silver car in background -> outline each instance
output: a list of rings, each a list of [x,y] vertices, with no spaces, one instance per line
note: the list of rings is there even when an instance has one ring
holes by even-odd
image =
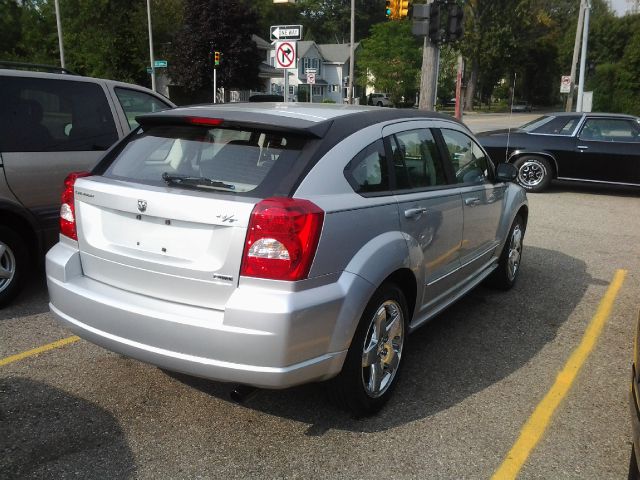
[[[284,388],[308,382],[327,380],[334,398],[357,417],[374,413],[387,401],[397,382],[406,336],[485,279],[507,290],[517,280],[528,213],[526,193],[514,183],[515,167],[504,163],[496,168],[464,125],[444,115],[361,106],[264,104],[187,107],[138,117],[141,127],[113,148],[90,174],[73,174],[67,180],[62,204],[60,241],[46,256],[51,312],[80,336],[109,349],[167,369],[216,380],[266,388]]]

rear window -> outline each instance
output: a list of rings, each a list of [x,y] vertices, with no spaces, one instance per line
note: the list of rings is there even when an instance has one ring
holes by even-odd
[[[106,177],[155,185],[168,185],[179,187],[228,192],[240,194],[254,191],[272,179],[271,184],[278,184],[280,179],[300,170],[297,164],[306,139],[280,132],[276,133],[258,129],[237,129],[190,126],[159,126],[140,131],[124,147],[104,173]],[[273,190],[269,195],[277,193]]]

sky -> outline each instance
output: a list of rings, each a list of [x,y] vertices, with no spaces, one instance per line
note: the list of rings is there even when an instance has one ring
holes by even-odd
[[[612,0],[611,3],[613,8],[616,12],[619,15],[623,15],[627,10],[627,4],[626,0]]]

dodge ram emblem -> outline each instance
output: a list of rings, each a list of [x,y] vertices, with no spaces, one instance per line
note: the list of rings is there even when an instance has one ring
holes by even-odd
[[[141,212],[145,212],[147,207],[147,201],[145,200],[138,200],[138,210]]]

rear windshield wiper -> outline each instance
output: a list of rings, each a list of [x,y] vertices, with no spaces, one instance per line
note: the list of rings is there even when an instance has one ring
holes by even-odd
[[[204,177],[190,176],[186,175],[172,174],[168,172],[164,172],[162,175],[162,179],[168,184],[173,184],[189,186],[202,186],[232,190],[235,190],[235,185],[225,183],[221,181],[211,179]]]

